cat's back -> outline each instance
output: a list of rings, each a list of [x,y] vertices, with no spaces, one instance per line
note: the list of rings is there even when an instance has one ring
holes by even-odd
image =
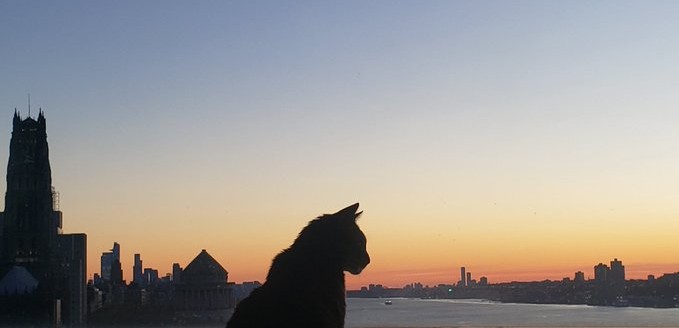
[[[227,324],[227,328],[265,327],[273,327],[275,322],[270,319],[277,313],[274,313],[275,307],[272,305],[271,298],[267,296],[266,286],[261,286],[253,291],[249,296],[241,301],[237,306],[231,318]]]

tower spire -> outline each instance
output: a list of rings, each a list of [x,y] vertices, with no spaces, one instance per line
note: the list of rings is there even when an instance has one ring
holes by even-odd
[[[30,117],[30,93],[28,93],[28,117]]]

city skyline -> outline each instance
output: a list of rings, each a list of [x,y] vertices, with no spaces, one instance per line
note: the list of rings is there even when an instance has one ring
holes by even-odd
[[[479,275],[475,275],[464,266],[460,267],[460,280],[456,281],[452,275],[447,274],[448,281],[444,279],[440,281],[426,280],[424,285],[429,285],[434,286],[442,284],[447,284],[465,287],[469,285],[471,280],[473,285],[481,283],[483,285],[491,283],[528,282],[532,282],[548,280],[555,281],[566,279],[578,280],[578,275],[581,275],[581,280],[586,281],[594,281],[602,278],[597,278],[597,267],[601,266],[607,270],[622,272],[617,274],[621,280],[648,280],[650,276],[660,276],[664,274],[677,274],[679,271],[663,272],[650,272],[643,269],[639,269],[628,271],[619,258],[615,258],[610,261],[610,265],[600,262],[596,265],[590,264],[590,270],[581,271],[576,269],[568,274],[564,273],[560,276],[555,272],[553,276],[541,277],[537,277],[532,274],[528,280],[522,280],[508,275],[509,279],[501,279],[497,281],[489,281],[487,275],[484,271]],[[136,280],[134,271],[137,265],[138,260],[140,273],[141,275],[141,270],[154,270],[156,273],[156,279],[168,276],[174,279],[178,267],[181,271],[182,262],[174,262],[169,270],[158,268],[142,266],[141,253],[134,253],[133,267],[132,279],[125,280],[128,285]],[[120,250],[120,244],[114,241],[113,248],[108,251],[101,254],[102,264],[102,271],[94,273],[95,282],[97,277],[101,279],[109,280],[103,272],[103,262],[106,255],[114,254],[116,249]],[[378,284],[390,287],[400,287],[400,285],[392,285],[384,284],[378,281],[371,281],[369,285]],[[236,283],[245,283],[255,281],[264,282],[260,280],[244,280],[242,281],[230,281]],[[412,281],[404,284],[407,285],[415,283],[422,284],[422,281]],[[360,286],[356,283],[352,283],[352,287]],[[464,283],[461,283],[463,277],[465,279]],[[630,271],[634,274],[629,275]]]
[[[350,288],[376,282],[397,286],[417,281],[435,283],[460,275],[456,268],[465,266],[484,273],[490,281],[559,279],[608,259],[623,258],[630,278],[679,271],[679,261],[672,252],[679,244],[673,233],[679,229],[679,165],[678,96],[674,90],[679,73],[674,67],[679,45],[679,3],[661,1],[646,3],[606,1],[591,3],[469,1],[313,3],[131,2],[68,2],[13,2],[0,4],[0,42],[5,50],[0,60],[0,162],[8,160],[12,112],[28,115],[27,94],[31,95],[32,116],[41,108],[47,114],[53,185],[59,193],[65,231],[88,233],[88,277],[99,270],[100,254],[120,242],[124,278],[131,281],[133,254],[142,254],[145,266],[171,273],[173,263],[188,263],[200,249],[207,249],[229,272],[231,281],[263,280],[273,257],[291,244],[300,229],[317,216],[359,201],[365,212],[359,223],[367,237],[372,263],[360,276],[346,278]]]

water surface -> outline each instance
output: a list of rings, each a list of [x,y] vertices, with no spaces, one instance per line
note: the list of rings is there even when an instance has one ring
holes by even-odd
[[[349,298],[347,303],[346,328],[371,327],[501,327],[505,326],[544,327],[679,327],[679,309],[671,309],[598,307],[582,305],[542,305],[486,302],[481,300],[432,300],[410,299],[390,299],[393,305],[385,305],[385,299],[363,299]]]

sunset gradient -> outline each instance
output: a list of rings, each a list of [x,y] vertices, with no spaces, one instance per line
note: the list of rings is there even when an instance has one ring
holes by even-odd
[[[229,271],[229,281],[263,281],[273,256],[289,245],[309,220],[359,201],[364,212],[359,222],[367,238],[372,262],[361,275],[346,278],[349,289],[375,283],[397,287],[414,282],[432,285],[458,282],[460,265],[492,282],[571,278],[578,269],[592,278],[594,265],[621,258],[631,279],[679,271],[679,173],[679,95],[676,91],[679,78],[679,2],[434,1],[294,2],[69,1],[65,2],[2,2],[0,13],[0,159],[7,160],[13,110],[28,114],[27,93],[31,94],[31,115],[41,106],[46,115],[53,183],[60,194],[65,232],[85,232],[88,236],[88,276],[99,272],[100,254],[120,242],[125,280],[131,281],[133,253],[140,253],[145,266],[169,273],[174,262],[185,266],[204,248]]]

